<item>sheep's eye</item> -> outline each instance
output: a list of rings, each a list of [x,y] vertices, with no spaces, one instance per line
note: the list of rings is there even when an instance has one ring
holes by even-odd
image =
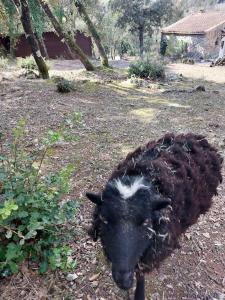
[[[101,215],[99,215],[100,220],[105,224],[108,224],[108,221]]]

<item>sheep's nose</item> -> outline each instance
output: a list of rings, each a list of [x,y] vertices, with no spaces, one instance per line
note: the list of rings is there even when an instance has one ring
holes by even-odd
[[[126,290],[130,289],[132,287],[133,283],[133,272],[121,271],[113,271],[113,273],[112,274],[115,281],[119,288]]]

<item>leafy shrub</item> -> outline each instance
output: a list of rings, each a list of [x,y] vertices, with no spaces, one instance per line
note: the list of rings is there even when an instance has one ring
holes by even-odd
[[[34,70],[38,70],[37,65],[33,56],[31,54],[31,56],[24,58],[20,58],[17,60],[18,64],[19,67],[28,71]]]
[[[170,37],[167,42],[168,42],[166,51],[166,55],[170,56],[174,56],[178,58],[180,58],[187,53],[187,46],[188,46],[187,42],[181,41],[183,40],[178,40],[174,37]]]
[[[31,54],[29,57],[23,58],[19,58],[17,59],[17,63],[18,67],[23,69],[27,71],[37,71],[38,69],[37,65],[33,56]],[[49,70],[50,67],[50,63],[49,61],[45,61]]]
[[[3,56],[3,58],[6,58],[7,54],[7,52],[5,48],[1,45],[0,46],[0,60]]]
[[[0,69],[6,68],[8,64],[8,59],[3,57],[0,57]]]
[[[184,58],[183,60],[182,58],[182,63],[187,64],[194,65],[195,63],[194,59],[188,58]]]
[[[118,55],[119,53],[120,57],[123,57],[124,54],[128,53],[129,50],[131,50],[131,44],[130,46],[129,42],[122,40],[119,45],[118,48]]]
[[[160,54],[163,56],[165,56],[167,47],[168,45],[167,39],[164,37],[162,37],[160,43]]]
[[[130,77],[135,75],[136,76],[142,78],[158,79],[166,77],[165,76],[165,69],[164,65],[160,62],[154,61],[152,61],[148,59],[142,59],[144,60],[139,60],[135,62],[130,64],[128,72]]]
[[[68,133],[69,128],[68,124],[61,126],[59,130],[55,131],[49,130],[46,136],[42,140],[37,150],[29,154],[25,149],[25,123],[22,119],[14,130],[12,142],[8,144],[4,141],[2,135],[0,139],[0,276],[5,276],[17,272],[21,262],[28,258],[35,261],[39,264],[39,270],[42,274],[49,268],[53,269],[60,268],[65,271],[75,266],[75,261],[71,258],[72,251],[68,245],[68,239],[71,238],[72,231],[67,228],[65,235],[65,227],[67,222],[74,219],[77,207],[77,201],[62,201],[64,195],[68,193],[70,189],[70,178],[74,168],[70,165],[60,171],[46,174],[42,173],[43,163],[46,157],[51,151],[52,147]],[[72,119],[67,117],[66,121],[70,120],[70,127],[72,120],[79,120],[79,115],[74,115]]]
[[[73,82],[66,79],[62,79],[58,81],[57,84],[57,91],[60,93],[68,93],[73,90],[75,90],[74,84]]]

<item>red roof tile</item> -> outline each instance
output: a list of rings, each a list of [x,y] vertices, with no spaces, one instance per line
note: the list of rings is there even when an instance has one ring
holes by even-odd
[[[162,33],[172,34],[173,33],[178,34],[182,34],[186,35],[191,34],[204,34],[219,26],[224,24],[225,27],[225,12],[221,11],[213,11],[211,12],[200,12],[196,14],[190,15],[169,26],[162,29]]]

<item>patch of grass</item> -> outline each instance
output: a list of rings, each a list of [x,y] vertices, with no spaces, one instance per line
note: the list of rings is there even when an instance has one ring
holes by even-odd
[[[90,81],[92,80],[85,82],[83,85],[83,89],[88,92],[94,92],[98,90],[99,88],[99,83],[94,81]]]
[[[0,58],[0,69],[3,69],[7,67],[9,62],[7,58],[1,57]]]
[[[107,74],[110,74],[114,72],[114,68],[111,66],[107,67],[109,68],[103,66],[99,66],[95,69],[97,70]]]
[[[139,108],[141,109],[136,109],[131,111],[130,113],[135,116],[141,121],[144,122],[148,122],[152,120],[156,115],[156,114],[158,111],[157,109],[151,108]]]

